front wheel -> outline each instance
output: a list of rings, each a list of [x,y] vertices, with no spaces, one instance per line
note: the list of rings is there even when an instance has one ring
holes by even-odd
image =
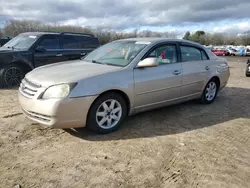
[[[25,74],[23,70],[20,66],[13,64],[14,65],[10,65],[1,70],[0,75],[0,83],[1,87],[5,87],[10,88],[14,87],[19,86],[19,83],[20,85],[22,79],[23,79]]]
[[[103,134],[112,132],[118,129],[127,115],[127,106],[125,101],[121,95],[111,92],[113,93],[108,93],[103,95],[96,99],[96,100],[92,105],[89,111],[87,122],[87,128],[97,133]]]
[[[215,99],[217,95],[218,89],[219,89],[218,86],[217,81],[216,83],[215,79],[211,79],[206,86],[201,97],[201,102],[204,104],[211,104]]]

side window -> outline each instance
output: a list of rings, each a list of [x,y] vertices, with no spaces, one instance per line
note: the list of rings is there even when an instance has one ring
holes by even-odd
[[[181,52],[182,61],[184,62],[189,61],[193,61],[208,60],[208,57],[204,50],[199,49],[194,47],[188,46],[180,46]]]
[[[40,43],[39,45],[44,47],[46,49],[60,49],[60,45],[59,40],[57,37],[50,36],[46,36]]]
[[[202,49],[201,52],[202,60],[209,60],[208,55],[207,57],[206,51],[205,53]]]
[[[77,49],[79,48],[78,43],[78,41],[73,37],[64,36],[62,40],[62,48],[65,49]]]
[[[158,61],[159,65],[161,64],[176,63],[177,61],[177,54],[176,45],[162,45],[164,46],[160,46],[154,49],[147,57],[154,57],[158,58]]]
[[[79,47],[82,48],[95,48],[99,46],[99,43],[97,39],[96,38],[88,37],[79,37],[78,39],[79,43]]]
[[[198,49],[193,47],[187,46],[180,46],[182,59],[183,62],[190,61],[197,61],[202,60],[201,51]]]

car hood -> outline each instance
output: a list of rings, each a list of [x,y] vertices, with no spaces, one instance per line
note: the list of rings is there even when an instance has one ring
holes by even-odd
[[[21,54],[26,53],[29,51],[27,50],[13,49],[8,48],[4,47],[0,47],[0,55],[1,59],[3,57],[8,57],[17,56]]]
[[[44,86],[49,86],[62,83],[68,83],[77,82],[83,79],[110,72],[122,69],[122,67],[111,66],[109,65],[97,64],[89,62],[87,62],[83,60],[75,60],[73,61],[61,62],[44,66],[37,68],[30,72],[25,76],[27,80],[28,80],[36,84]]]
[[[17,52],[9,48],[4,47],[0,47],[0,55],[5,55],[10,53],[14,53]]]

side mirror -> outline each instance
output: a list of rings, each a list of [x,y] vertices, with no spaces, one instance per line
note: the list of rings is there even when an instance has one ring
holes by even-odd
[[[35,50],[38,52],[45,52],[47,50],[42,46],[37,46]]]
[[[150,67],[154,67],[158,66],[158,61],[157,60],[159,59],[152,57],[148,58],[147,58],[143,60],[138,63],[137,68],[143,68]]]

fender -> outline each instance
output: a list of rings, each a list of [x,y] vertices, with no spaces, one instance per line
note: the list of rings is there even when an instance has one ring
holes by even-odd
[[[23,53],[19,53],[13,54],[13,58],[11,64],[14,63],[28,66],[31,70],[35,68],[33,63],[31,62],[33,58],[32,57],[32,53],[30,52],[21,52]]]

